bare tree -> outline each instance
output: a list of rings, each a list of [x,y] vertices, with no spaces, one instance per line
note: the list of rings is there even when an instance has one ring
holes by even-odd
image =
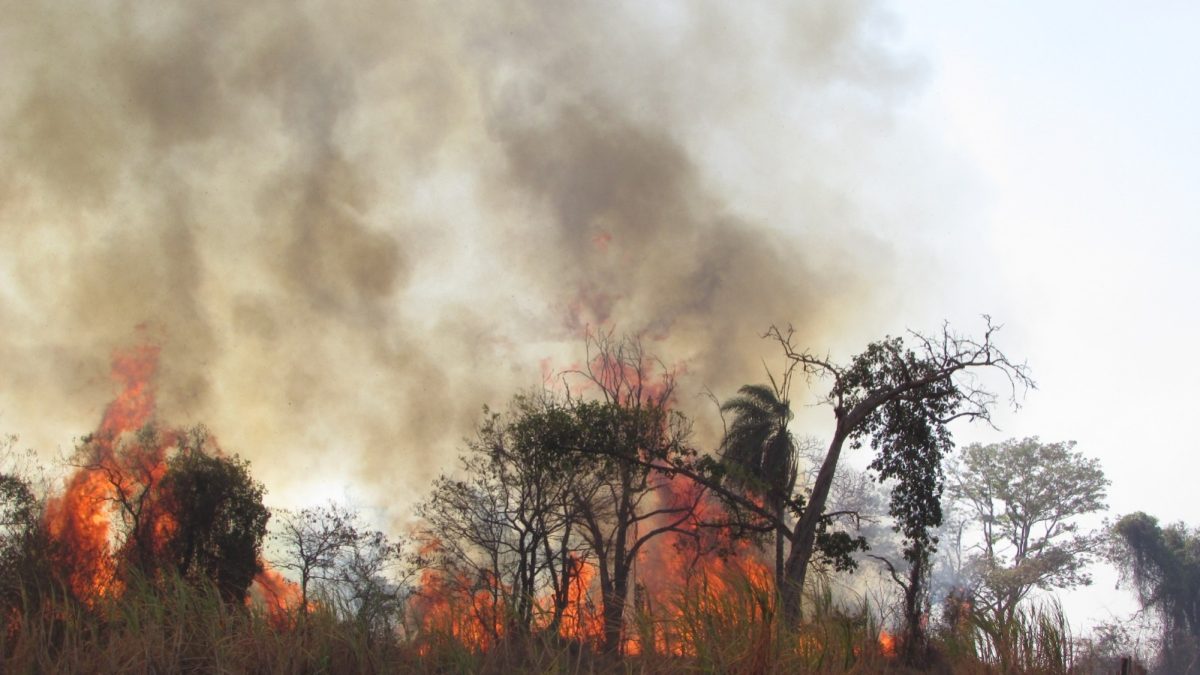
[[[334,577],[330,581],[318,582],[318,587],[325,591],[326,596],[339,600],[339,609],[351,617],[365,632],[369,640],[386,642],[386,637],[394,632],[404,609],[409,589],[408,583],[412,570],[404,565],[404,545],[400,542],[394,541],[378,530],[360,529],[352,542],[342,548]]]
[[[297,511],[280,510],[276,512],[279,525],[272,537],[282,550],[282,554],[275,563],[278,568],[295,572],[298,576],[301,595],[299,611],[302,616],[308,614],[310,585],[314,580],[333,581],[339,577],[343,553],[356,544],[361,536],[357,523],[357,514],[345,507],[333,502],[326,505],[305,508]]]
[[[107,501],[119,524],[116,533],[118,554],[115,572],[125,575],[136,574],[153,576],[164,559],[163,552],[165,526],[159,486],[166,464],[167,451],[177,438],[186,443],[188,435],[169,431],[164,433],[152,424],[147,424],[133,434],[120,437],[90,435],[83,438],[70,464],[79,470],[78,476],[86,480],[99,479],[101,485],[95,492],[94,499]],[[203,442],[203,430],[199,428],[189,433],[194,441]],[[108,557],[105,551],[100,557]]]

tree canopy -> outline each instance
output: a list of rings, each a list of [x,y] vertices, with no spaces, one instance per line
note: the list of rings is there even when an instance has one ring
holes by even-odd
[[[1094,532],[1081,529],[1078,517],[1104,510],[1108,482],[1097,459],[1084,456],[1072,442],[1043,442],[1034,437],[986,445],[968,445],[951,468],[949,492],[954,501],[964,507],[978,525],[981,541],[966,561],[977,586],[977,599],[1001,616],[1009,616],[1032,589],[1069,588],[1090,583],[1087,567],[1099,549],[1101,538]]]
[[[252,478],[247,462],[237,457],[217,454],[206,444],[207,434],[202,429],[191,432],[178,452],[169,459],[167,472],[161,481],[165,505],[176,525],[167,545],[171,562],[183,578],[212,581],[226,600],[241,602],[256,574],[261,571],[261,550],[270,513],[263,503],[264,485]]]

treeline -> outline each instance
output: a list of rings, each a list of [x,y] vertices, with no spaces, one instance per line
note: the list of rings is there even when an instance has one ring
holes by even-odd
[[[454,470],[440,477],[417,509],[420,525],[400,542],[366,525],[356,513],[335,503],[271,514],[246,462],[222,452],[204,429],[172,430],[155,426],[139,382],[130,382],[96,433],[81,441],[65,492],[40,490],[32,473],[10,466],[0,476],[0,654],[13,666],[37,671],[79,663],[82,645],[110,644],[90,662],[95,670],[139,669],[119,662],[122,642],[160,635],[161,670],[211,670],[222,659],[277,671],[512,670],[586,671],[615,669],[810,672],[949,669],[959,672],[1106,672],[1132,649],[1120,633],[1082,650],[1059,611],[1030,601],[1033,592],[1088,584],[1087,563],[1106,552],[1122,563],[1145,605],[1162,615],[1161,644],[1141,655],[1166,667],[1196,653],[1197,536],[1180,525],[1164,529],[1144,514],[1125,518],[1110,532],[1086,531],[1078,518],[1103,509],[1107,481],[1098,465],[1067,444],[1027,439],[954,451],[950,425],[956,420],[988,420],[999,393],[1014,403],[1033,383],[1026,369],[997,349],[990,320],[979,338],[943,332],[879,340],[844,364],[795,347],[792,330],[770,330],[788,366],[718,405],[726,432],[717,448],[697,448],[689,419],[676,408],[675,376],[634,337],[590,336],[582,368],[563,374],[562,387],[516,395],[503,411],[487,411]],[[834,413],[827,445],[791,433],[793,384],[802,379]],[[881,571],[890,588],[874,605],[833,595],[831,585],[866,565]],[[867,474],[842,465],[844,449],[871,451]],[[983,389],[978,373],[997,372],[1006,391]]]

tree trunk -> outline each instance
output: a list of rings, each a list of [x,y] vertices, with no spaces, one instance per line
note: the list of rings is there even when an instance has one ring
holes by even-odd
[[[910,567],[908,583],[904,590],[904,614],[905,628],[902,643],[902,661],[907,666],[920,669],[927,665],[928,650],[924,623],[924,598],[926,590],[926,575],[929,552],[922,547],[910,561]]]
[[[784,538],[781,532],[775,531],[775,587],[778,591],[783,588],[784,576]]]
[[[604,651],[608,653],[618,653],[621,647],[628,580],[627,572],[623,573],[619,569],[615,575],[613,587],[603,594]]]
[[[784,619],[794,625],[800,621],[802,614],[802,593],[808,567],[813,556],[816,531],[826,504],[846,435],[842,421],[840,420],[827,454],[820,469],[811,494],[805,506],[803,514],[793,530],[793,543],[784,568],[784,580],[780,589]]]

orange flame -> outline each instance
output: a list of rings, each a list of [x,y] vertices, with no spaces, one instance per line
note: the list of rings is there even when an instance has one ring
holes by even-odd
[[[420,584],[421,592],[413,601],[420,618],[425,640],[451,638],[462,645],[477,651],[484,651],[493,645],[496,640],[504,634],[502,619],[504,615],[499,587],[493,585],[495,580],[487,579],[483,588],[464,576],[452,577],[436,570],[424,570]]]
[[[885,629],[881,629],[878,637],[878,641],[881,652],[884,656],[891,658],[896,656],[897,642],[896,637]]]
[[[118,569],[118,559],[159,560],[178,525],[173,515],[162,507],[162,495],[155,490],[166,473],[168,453],[180,443],[180,433],[171,429],[150,434],[147,426],[154,420],[156,405],[154,381],[159,361],[160,347],[149,343],[114,352],[111,364],[111,378],[120,385],[120,391],[107,406],[96,432],[87,438],[80,452],[81,465],[68,479],[63,493],[47,501],[45,526],[54,546],[53,566],[75,596],[90,603],[107,596],[119,595],[123,588]],[[286,609],[297,604],[298,593],[292,584],[268,569],[256,577],[255,586],[274,615],[286,616]],[[137,519],[119,557],[113,546],[113,503],[122,499],[138,504]]]
[[[572,555],[570,559],[571,563],[571,579],[568,585],[567,605],[563,612],[559,632],[562,637],[588,643],[598,644],[603,634],[603,618],[591,594],[597,572],[595,564]]]
[[[115,491],[129,488],[116,478],[126,472],[79,469],[71,476],[63,494],[48,501],[46,509],[46,526],[52,541],[57,542],[58,561],[68,587],[77,597],[91,599],[119,590],[115,576],[115,563],[110,550],[110,522],[109,505]],[[116,398],[107,406],[98,430],[91,438],[90,461],[99,469],[118,469],[114,447],[124,434],[139,430],[151,420],[155,406],[153,379],[158,364],[159,346],[142,345],[129,350],[115,352],[112,362],[112,377],[123,386]],[[161,464],[161,456],[140,458]],[[161,477],[162,470],[151,470],[152,477]]]
[[[299,586],[264,564],[264,570],[256,575],[246,599],[247,606],[256,605],[265,608],[267,619],[277,628],[291,627],[301,603]]]

